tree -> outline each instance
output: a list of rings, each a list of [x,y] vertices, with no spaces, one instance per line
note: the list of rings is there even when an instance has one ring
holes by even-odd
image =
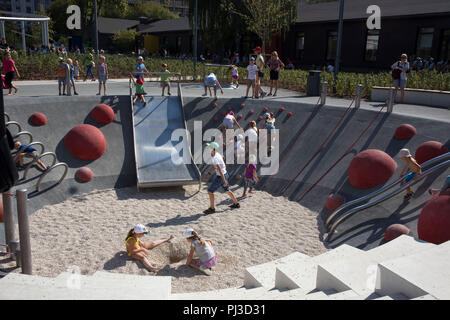
[[[150,19],[174,19],[179,17],[168,9],[162,6],[158,3],[152,1],[148,2],[141,1],[137,1],[132,7],[131,5],[129,12],[126,17],[128,19],[137,19],[142,16],[148,17]]]
[[[262,42],[262,49],[264,54],[265,48],[265,43],[267,42],[271,43],[272,35],[282,32],[287,31],[292,23],[296,21],[297,5],[297,0],[248,0],[232,1],[228,0],[228,9],[241,16],[246,23],[248,30],[256,34]],[[237,5],[240,1],[241,6]]]
[[[140,34],[133,29],[129,29],[131,30],[127,30],[116,32],[113,37],[113,41],[116,46],[120,49],[124,51],[129,51],[130,49],[135,47],[135,45],[136,37]]]

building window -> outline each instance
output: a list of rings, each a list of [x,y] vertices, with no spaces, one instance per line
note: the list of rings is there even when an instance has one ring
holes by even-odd
[[[336,56],[337,44],[337,32],[335,31],[329,31],[327,37],[327,54],[326,59],[329,60],[334,60]]]
[[[296,49],[296,58],[299,59],[303,59],[304,51],[304,43],[305,37],[304,33],[299,33],[297,34]]]
[[[433,38],[434,28],[420,28],[417,40],[417,43],[416,56],[424,58],[427,58],[431,56],[432,45],[433,43]]]
[[[450,29],[448,30],[444,30],[442,36],[441,49],[440,56],[440,60],[444,60],[450,59]]]
[[[368,30],[366,41],[365,56],[365,60],[368,61],[376,61],[378,48],[379,38],[379,30]]]

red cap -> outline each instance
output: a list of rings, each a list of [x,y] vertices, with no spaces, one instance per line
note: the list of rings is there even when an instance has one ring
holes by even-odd
[[[253,51],[257,51],[261,52],[262,51],[261,47],[258,46],[254,48]]]

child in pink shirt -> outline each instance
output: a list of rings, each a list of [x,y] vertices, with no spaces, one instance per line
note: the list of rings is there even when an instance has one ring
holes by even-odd
[[[254,155],[250,155],[249,159],[249,163],[246,166],[244,174],[245,178],[244,191],[242,197],[246,197],[247,195],[247,189],[249,189],[249,193],[253,194],[253,189],[256,184],[258,181],[257,173],[256,168],[256,156]]]
[[[5,78],[4,82],[5,86],[9,89],[9,91],[8,95],[12,95],[12,91],[13,87],[15,89],[15,93],[17,93],[18,89],[17,87],[12,84],[12,81],[14,77],[15,72],[19,78],[20,76],[19,72],[14,62],[11,57],[11,55],[9,52],[5,54],[2,67],[3,67],[3,71],[5,74]]]

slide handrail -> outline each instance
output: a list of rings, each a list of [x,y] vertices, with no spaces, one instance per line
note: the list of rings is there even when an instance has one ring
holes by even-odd
[[[434,166],[429,169],[424,171],[419,175],[417,180],[412,180],[396,189],[392,192],[380,198],[357,207],[353,208],[340,217],[337,221],[334,222],[329,231],[325,241],[329,241],[334,233],[338,225],[358,212],[376,205],[389,199],[400,193],[409,187],[413,185],[425,177],[437,170],[450,164],[450,160],[445,161]]]
[[[404,180],[406,176],[402,176],[391,183],[380,188],[369,194],[351,201],[343,204],[339,207],[327,218],[326,225],[327,228],[335,217],[341,213],[345,210],[353,206],[370,199],[382,193],[391,189]],[[445,160],[450,158],[450,152],[442,155],[431,159],[423,163],[420,167],[425,168],[431,165],[433,165],[440,161]]]

